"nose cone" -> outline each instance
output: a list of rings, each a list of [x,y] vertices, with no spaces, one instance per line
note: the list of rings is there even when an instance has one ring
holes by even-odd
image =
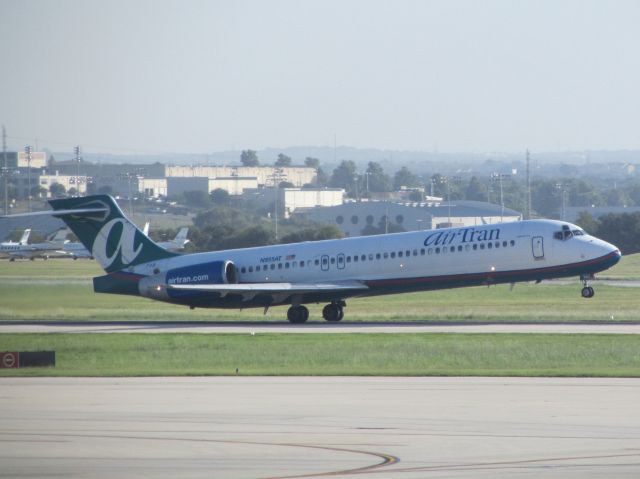
[[[614,245],[604,241],[599,240],[599,245],[602,250],[602,255],[606,260],[607,268],[612,267],[620,261],[622,255],[619,249]]]

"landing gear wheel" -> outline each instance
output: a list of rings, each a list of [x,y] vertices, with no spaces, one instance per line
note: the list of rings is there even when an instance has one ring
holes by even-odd
[[[309,310],[304,306],[292,306],[288,309],[287,316],[288,320],[292,323],[297,324],[303,323],[307,321],[309,316]]]
[[[593,297],[595,293],[594,289],[590,286],[586,286],[581,290],[581,294],[583,298],[591,298]]]
[[[581,291],[581,296],[584,298],[591,298],[595,295],[595,291],[594,290],[589,284],[589,279],[593,279],[593,275],[589,276],[582,276],[581,278],[583,285],[583,287]]]
[[[326,321],[333,322],[337,322],[343,319],[344,315],[343,309],[341,305],[334,303],[332,303],[325,306],[322,313],[323,317]]]

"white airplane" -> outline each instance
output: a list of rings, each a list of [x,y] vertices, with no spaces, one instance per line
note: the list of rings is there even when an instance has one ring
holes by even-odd
[[[534,220],[480,226],[400,233],[179,255],[160,248],[127,219],[110,195],[51,200],[52,215],[59,217],[68,225],[106,271],[106,275],[94,278],[94,292],[135,295],[196,308],[245,308],[290,305],[287,316],[291,323],[303,323],[310,315],[304,303],[326,303],[322,314],[326,321],[341,321],[346,298],[460,287],[531,281],[562,277],[579,276],[583,282],[582,297],[589,298],[595,294],[589,283],[594,274],[611,267],[619,261],[621,253],[615,246],[587,234],[579,227],[562,221]]]
[[[181,227],[174,239],[164,242],[158,242],[157,244],[166,250],[175,252],[179,251],[184,250],[186,244],[191,241],[187,238],[189,227]]]
[[[173,251],[175,252],[183,250],[190,241],[187,237],[189,228],[187,227],[182,227],[176,235],[174,239],[168,241],[162,242],[157,242],[156,244],[161,247],[169,251]],[[150,223],[146,222],[143,229],[144,236],[149,236],[149,229]]]
[[[66,229],[62,229],[58,231],[49,239],[45,242],[28,244],[28,240],[31,230],[26,229],[19,243],[2,243],[0,246],[0,253],[1,257],[9,258],[10,261],[15,261],[15,259],[29,259],[33,261],[37,258],[42,258],[47,259],[54,254],[60,254],[65,244],[66,233]]]
[[[19,247],[27,244],[32,229],[27,228],[23,232],[21,239],[17,242],[12,241],[4,242],[0,243],[0,258],[11,258],[14,251],[17,251],[21,248]]]

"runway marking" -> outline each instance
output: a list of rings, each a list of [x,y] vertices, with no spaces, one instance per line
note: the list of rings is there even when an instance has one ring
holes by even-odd
[[[111,439],[148,440],[186,442],[196,442],[230,444],[271,446],[305,448],[365,455],[372,456],[382,459],[382,461],[371,465],[363,466],[357,468],[296,475],[272,476],[262,477],[259,479],[297,479],[317,477],[324,477],[340,475],[357,474],[365,472],[373,472],[379,468],[389,466],[400,462],[399,458],[389,454],[360,450],[308,444],[287,443],[228,440],[166,437],[118,435],[80,434],[58,433],[36,433],[14,432],[3,432],[1,435],[26,436],[67,437],[80,438]]]
[[[563,461],[595,459],[605,459],[629,457],[640,457],[640,452],[633,453],[583,456],[578,456],[556,457],[536,459],[508,461],[503,461],[480,463],[456,464],[437,466],[424,466],[408,468],[393,469],[393,472],[406,472],[410,473],[415,472],[442,471],[464,470],[493,469],[503,466],[512,466]],[[370,471],[375,473],[383,471]],[[607,464],[602,466],[611,466]],[[582,466],[577,464],[576,467]]]

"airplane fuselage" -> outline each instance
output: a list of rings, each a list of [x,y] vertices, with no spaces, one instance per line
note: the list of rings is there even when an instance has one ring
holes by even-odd
[[[586,277],[610,267],[620,259],[620,252],[613,246],[585,233],[578,227],[565,222],[549,220],[531,220],[518,222],[391,234],[183,255],[138,265],[118,272],[119,278],[134,281],[173,269],[181,271],[181,276],[171,279],[186,284],[201,282],[207,273],[206,265],[218,262],[232,262],[235,268],[238,283],[293,283],[354,281],[367,285],[365,290],[339,293],[318,291],[295,295],[282,293],[280,304],[334,301],[353,296],[365,296],[468,286],[529,281],[572,276]],[[139,291],[145,296],[174,303],[201,307],[234,308],[277,304],[273,297],[258,294],[253,297],[232,294],[218,295],[207,292],[173,292],[164,289],[156,291]]]

